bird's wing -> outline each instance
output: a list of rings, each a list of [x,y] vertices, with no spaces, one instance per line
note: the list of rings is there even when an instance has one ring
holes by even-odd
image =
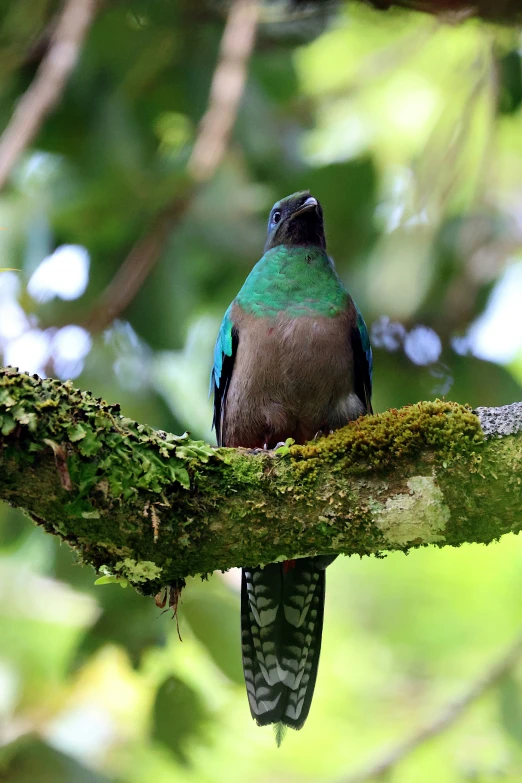
[[[214,353],[214,363],[210,380],[210,390],[214,397],[214,406],[213,427],[215,427],[217,440],[219,446],[223,445],[222,440],[222,425],[225,409],[227,392],[232,374],[239,338],[238,331],[233,322],[231,316],[232,304],[225,313],[217,338]]]
[[[373,365],[372,352],[368,331],[362,315],[355,305],[355,322],[352,327],[351,332],[351,338],[354,366],[354,390],[357,395],[366,408],[367,413],[372,414],[371,396],[372,394],[372,369]]]

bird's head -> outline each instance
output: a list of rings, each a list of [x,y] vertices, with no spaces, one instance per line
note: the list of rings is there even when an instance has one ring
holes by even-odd
[[[301,246],[315,245],[325,249],[326,245],[322,209],[320,203],[307,191],[302,191],[293,194],[275,203],[270,213],[268,224],[268,232],[264,250],[265,252],[280,245]]]

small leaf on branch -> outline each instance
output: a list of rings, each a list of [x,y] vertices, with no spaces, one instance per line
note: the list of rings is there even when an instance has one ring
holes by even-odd
[[[119,584],[123,588],[125,588],[129,585],[127,579],[113,575],[104,575],[95,580],[94,585],[97,586],[108,584]]]

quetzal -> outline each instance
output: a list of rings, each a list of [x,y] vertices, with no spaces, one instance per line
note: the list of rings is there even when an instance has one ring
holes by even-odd
[[[368,333],[363,318],[338,277],[332,260],[327,256],[322,207],[308,191],[291,194],[275,204],[270,213],[264,254],[225,313],[217,339],[211,381],[214,397],[214,421],[219,446],[271,449],[291,437],[298,445],[339,428],[371,410],[372,356]],[[325,569],[336,557],[320,555],[257,567],[242,568],[241,605],[242,660],[251,713],[258,725],[277,724],[276,737],[279,743],[284,725],[300,730],[309,712],[316,679],[321,645],[325,588]]]

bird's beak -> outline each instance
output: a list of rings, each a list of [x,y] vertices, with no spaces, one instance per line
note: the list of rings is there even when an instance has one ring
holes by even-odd
[[[314,209],[319,205],[317,199],[310,195],[298,210],[292,214],[292,218],[296,217],[307,211]]]

